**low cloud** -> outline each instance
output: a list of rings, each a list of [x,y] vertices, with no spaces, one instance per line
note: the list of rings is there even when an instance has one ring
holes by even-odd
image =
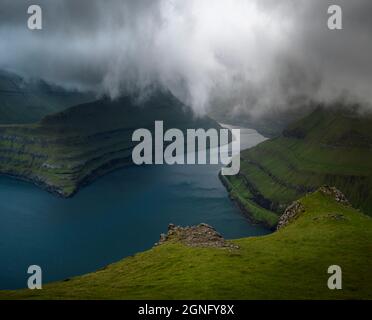
[[[144,90],[154,84],[159,84],[169,90],[199,113],[203,113],[220,104],[230,112],[259,115],[271,108],[288,108],[310,101],[332,101],[342,96],[368,106],[372,100],[370,85],[372,78],[372,19],[372,2],[368,0],[280,0],[170,0],[104,1],[94,0],[36,1],[43,8],[43,31],[31,31],[27,29],[27,7],[36,2],[3,0],[0,15],[0,68],[11,70],[29,77],[39,77],[67,87],[95,90],[99,94],[108,94],[113,98],[132,90]],[[332,4],[339,4],[343,10],[343,31],[332,31],[327,28],[327,7]]]

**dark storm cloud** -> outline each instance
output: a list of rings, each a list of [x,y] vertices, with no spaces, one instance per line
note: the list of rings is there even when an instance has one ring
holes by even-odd
[[[308,100],[331,101],[342,95],[362,102],[366,105],[372,101],[370,86],[372,78],[372,18],[372,2],[368,0],[218,0],[125,0],[118,1],[82,0],[48,1],[2,0],[0,12],[0,68],[10,69],[27,76],[39,77],[67,86],[93,89],[100,93],[107,93],[114,97],[127,90],[145,89],[153,83],[162,84],[200,113],[221,102],[234,112],[248,112],[258,114],[272,107],[287,107],[297,101],[303,102]],[[31,31],[27,29],[27,7],[31,4],[39,4],[43,10],[43,31]],[[327,28],[327,9],[332,3],[342,6],[344,30],[332,31]]]

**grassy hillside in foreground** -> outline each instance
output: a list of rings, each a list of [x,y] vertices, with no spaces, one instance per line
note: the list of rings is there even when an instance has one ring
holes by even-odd
[[[282,229],[268,236],[236,240],[232,241],[239,249],[189,247],[177,242],[165,243],[146,252],[137,254],[96,272],[64,281],[47,285],[41,290],[0,291],[0,299],[372,299],[372,274],[369,269],[372,264],[372,219],[349,206],[345,206],[319,191],[300,200],[305,210],[298,218]],[[329,290],[327,286],[328,277],[327,270],[330,265],[340,265],[343,273],[343,290]]]
[[[45,116],[52,113],[61,111],[71,106],[95,100],[93,94],[80,92],[72,90],[67,90],[38,79],[27,80],[15,74],[0,70],[0,124],[18,124],[33,123],[39,121]]]
[[[220,128],[216,122],[206,117],[196,118],[190,108],[186,107],[169,92],[156,91],[144,101],[128,96],[112,101],[106,98],[93,102],[72,107],[62,112],[47,116],[40,122],[32,125],[0,125],[0,174],[6,174],[28,180],[64,197],[68,197],[74,194],[80,186],[112,170],[132,163],[132,149],[138,142],[132,142],[132,134],[136,129],[147,128],[154,132],[154,121],[159,120],[164,120],[164,131],[168,128],[177,128],[183,130],[195,128]]]
[[[230,194],[249,215],[255,221],[262,222],[271,227],[275,225],[277,218],[290,203],[308,192],[316,190],[320,185],[332,185],[344,192],[354,206],[361,209],[367,214],[372,215],[372,115],[359,115],[355,112],[335,108],[323,109],[319,108],[302,120],[293,124],[286,129],[281,136],[265,142],[241,154],[241,170],[238,176],[224,178],[224,182],[230,191]]]

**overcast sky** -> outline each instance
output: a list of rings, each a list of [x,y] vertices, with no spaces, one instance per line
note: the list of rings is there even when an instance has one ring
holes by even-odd
[[[253,114],[257,114],[273,106],[284,107],[299,98],[323,101],[331,101],[341,96],[367,104],[372,101],[372,0],[135,0],[54,0],[1,0],[0,15],[0,68],[14,71],[26,76],[40,77],[62,85],[93,89],[100,94],[105,93],[115,97],[129,90],[145,89],[153,83],[161,84],[199,112],[204,112],[220,100],[233,110],[247,110]],[[43,31],[30,31],[27,27],[27,9],[30,4],[39,4],[43,10]],[[332,4],[339,4],[343,10],[343,31],[332,31],[327,28],[327,7]]]

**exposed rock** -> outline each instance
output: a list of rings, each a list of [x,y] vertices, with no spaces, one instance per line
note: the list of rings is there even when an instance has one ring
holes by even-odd
[[[55,170],[53,169],[62,169],[63,167],[62,165],[52,164],[46,162],[42,164],[41,167],[43,168]]]
[[[285,211],[284,213],[280,218],[278,223],[277,230],[279,230],[287,225],[294,220],[303,212],[304,212],[304,208],[302,204],[300,202],[296,201],[290,205]]]
[[[322,216],[318,217],[314,217],[313,219],[314,221],[318,221],[323,219],[327,219],[339,221],[347,220],[347,219],[343,214],[337,213],[329,213],[329,214]]]
[[[277,230],[279,230],[284,227],[297,218],[304,210],[303,206],[300,201],[295,201],[286,209],[284,213],[280,218],[278,223]],[[347,206],[351,206],[345,195],[335,187],[325,186],[321,186],[318,191],[328,196],[333,198],[337,202]],[[330,214],[329,217],[336,220],[342,220],[343,216],[339,214]]]
[[[240,248],[236,245],[228,242],[212,227],[203,223],[196,226],[187,227],[183,227],[177,226],[173,224],[169,224],[167,234],[161,234],[159,242],[155,244],[156,246],[161,245],[167,242],[175,241],[179,241],[184,244],[188,246],[195,247],[212,247],[221,248],[236,249]]]
[[[350,206],[350,204],[348,200],[344,194],[336,188],[334,187],[327,186],[323,186],[318,190],[322,193],[328,196],[330,196],[336,200],[336,202],[338,202],[344,205],[349,206]]]

